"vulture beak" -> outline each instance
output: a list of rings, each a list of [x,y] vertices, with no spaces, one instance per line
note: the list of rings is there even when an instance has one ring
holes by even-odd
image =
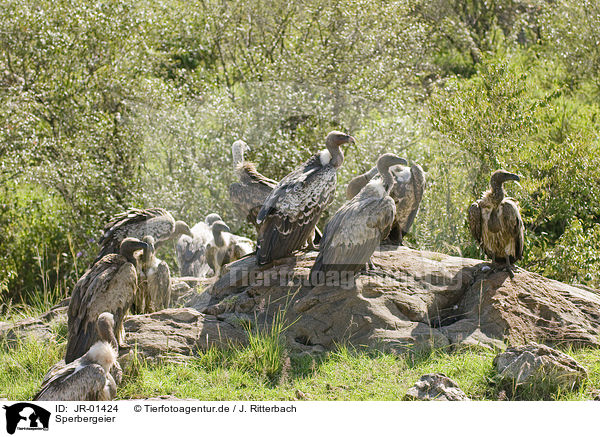
[[[355,138],[349,135],[348,136],[348,143],[352,144],[356,144],[356,142]]]

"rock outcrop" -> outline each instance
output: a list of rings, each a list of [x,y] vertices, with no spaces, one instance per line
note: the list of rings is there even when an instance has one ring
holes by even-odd
[[[533,343],[528,345],[511,348],[496,356],[493,363],[500,378],[509,381],[513,387],[538,382],[543,382],[560,386],[564,389],[572,389],[582,382],[587,376],[587,370],[570,356],[547,346]]]
[[[245,325],[269,325],[276,321],[282,322],[286,339],[293,352],[320,352],[333,349],[341,343],[396,352],[435,347],[480,347],[499,349],[533,342],[565,346],[600,345],[600,295],[593,290],[571,286],[519,269],[512,280],[506,272],[490,270],[488,263],[431,252],[384,246],[372,256],[374,269],[358,274],[355,279],[342,277],[337,283],[327,280],[325,284],[313,287],[307,278],[317,253],[310,252],[279,260],[271,266],[258,267],[252,255],[229,265],[221,278],[203,282],[174,279],[175,306],[185,306],[127,318],[125,324],[126,342],[147,357],[193,354],[198,349],[244,343],[246,339]],[[59,308],[37,319],[28,319],[13,323],[0,323],[0,339],[13,339],[33,335],[48,340],[56,335],[50,323],[66,323],[64,309]],[[196,285],[207,290],[196,292]]]
[[[357,275],[355,282],[345,281],[312,287],[307,277],[317,252],[302,253],[262,268],[257,267],[253,257],[248,257],[230,265],[227,272],[202,295],[189,301],[201,312],[215,316],[222,320],[243,319],[259,323],[271,323],[275,318],[283,316],[289,326],[285,332],[291,347],[301,350],[330,349],[345,341],[353,345],[402,352],[411,349],[455,345],[477,345],[489,348],[502,348],[504,344],[517,345],[535,341],[542,343],[566,345],[598,345],[600,337],[600,296],[593,291],[564,284],[521,269],[511,279],[506,272],[490,270],[488,263],[431,252],[385,246],[372,257],[374,269]]]
[[[455,382],[443,374],[438,373],[424,375],[407,391],[406,400],[439,401],[467,401],[471,400],[467,396],[458,386]]]

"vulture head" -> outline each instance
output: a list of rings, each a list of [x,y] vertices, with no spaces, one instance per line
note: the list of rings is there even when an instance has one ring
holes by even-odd
[[[494,172],[490,179],[490,185],[493,191],[498,191],[502,190],[502,184],[507,181],[513,181],[520,182],[520,177],[516,174],[501,169]]]
[[[342,132],[338,131],[332,131],[326,136],[325,144],[328,149],[333,149],[338,147],[344,144],[350,143],[355,144],[355,139],[351,136]]]
[[[344,158],[343,154],[340,148],[341,145],[349,143],[355,143],[355,139],[351,136],[342,132],[338,131],[332,131],[326,136],[325,144],[327,148],[328,156],[324,161],[324,155],[321,155],[321,161],[323,165],[327,162],[331,163],[332,166],[336,168],[340,167],[342,165]]]
[[[247,143],[242,140],[238,140],[233,143],[232,148],[233,161],[234,167],[244,162],[244,153],[250,149]]]
[[[218,246],[222,246],[223,244],[223,239],[221,235],[222,232],[230,232],[230,228],[222,221],[220,220],[213,223],[211,228],[212,230],[213,237],[215,242]]]
[[[149,264],[150,260],[153,255],[155,251],[155,242],[154,238],[150,235],[147,235],[143,237],[142,241],[147,244],[147,246],[143,251],[142,259],[145,264]]]
[[[114,315],[108,312],[104,312],[98,316],[97,325],[97,330],[100,340],[110,343],[116,350],[118,348],[118,344],[116,338],[114,334]]]
[[[136,263],[135,259],[133,255],[135,251],[141,250],[148,249],[148,244],[139,240],[136,238],[129,237],[122,240],[120,247],[120,254],[127,259],[127,261],[135,265]]]
[[[189,227],[184,221],[178,220],[176,221],[175,222],[175,226],[174,231],[171,237],[171,239],[176,239],[180,236],[185,234],[191,237],[193,237],[193,235]]]
[[[390,171],[390,167],[397,165],[401,165],[405,166],[409,163],[404,159],[390,153],[387,153],[380,156],[377,161],[377,169],[379,173],[383,178],[385,190],[389,192],[394,183],[392,175]]]
[[[205,224],[207,224],[209,226],[214,225],[212,224],[218,221],[222,221],[222,219],[219,214],[214,213],[210,213],[212,214],[207,215],[205,219]]]

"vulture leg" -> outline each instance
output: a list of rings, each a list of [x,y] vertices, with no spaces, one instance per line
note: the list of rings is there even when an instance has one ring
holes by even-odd
[[[510,262],[510,258],[508,257],[506,257],[506,270],[508,273],[511,279],[514,278],[514,273],[511,266]]]

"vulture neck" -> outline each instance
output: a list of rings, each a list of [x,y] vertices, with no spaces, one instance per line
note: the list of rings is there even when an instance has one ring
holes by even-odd
[[[218,230],[220,231],[213,230],[213,235],[214,241],[217,246],[222,247],[225,243],[222,233],[222,231]]]
[[[112,327],[107,323],[100,323],[98,326],[98,332],[100,339],[108,343],[118,352],[118,343],[114,334]]]
[[[244,152],[242,147],[236,144],[232,149],[233,159],[234,168],[236,168],[242,164],[243,164],[244,160]]]
[[[382,178],[382,183],[387,196],[388,195],[389,195],[394,183],[394,179],[389,166],[386,166],[386,167],[378,169],[380,174]]]
[[[490,195],[489,196],[494,205],[497,206],[501,203],[504,198],[505,198],[506,194],[503,188],[503,181],[499,181],[499,182],[494,181],[491,185]]]
[[[332,146],[328,145],[327,144],[327,149],[329,152],[331,156],[329,163],[331,165],[335,168],[339,168],[343,163],[344,159],[344,156],[342,151],[339,145]]]

